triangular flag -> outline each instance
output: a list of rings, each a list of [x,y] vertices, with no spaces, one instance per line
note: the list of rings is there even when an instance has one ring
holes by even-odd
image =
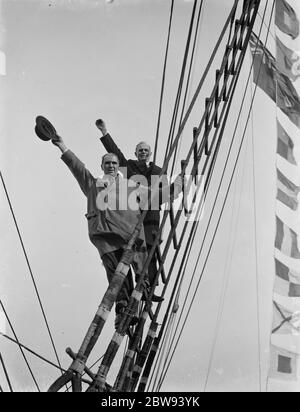
[[[250,47],[253,58],[253,79],[254,83],[258,85],[275,103],[276,101],[276,70],[275,61],[272,55],[270,56],[267,55],[266,50],[263,45],[257,37],[252,33],[250,40]]]
[[[300,128],[300,98],[290,79],[285,75],[278,71],[274,57],[264,46],[257,36],[252,33],[250,40],[250,46],[253,57],[253,80],[261,89],[265,91],[268,95],[296,126]]]
[[[277,75],[277,105],[289,118],[299,129],[300,127],[300,98],[291,81],[287,76],[278,72]]]

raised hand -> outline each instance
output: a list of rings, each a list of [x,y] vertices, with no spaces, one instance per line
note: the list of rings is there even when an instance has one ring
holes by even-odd
[[[64,144],[63,140],[60,136],[56,134],[54,138],[51,139],[51,140],[54,145],[59,147],[60,145]]]
[[[95,123],[97,128],[102,132],[103,136],[107,134],[106,124],[105,123],[102,119],[97,119]]]
[[[63,140],[59,135],[55,135],[55,137],[51,139],[52,143],[60,149],[62,153],[63,153],[68,150],[66,145],[65,144]]]

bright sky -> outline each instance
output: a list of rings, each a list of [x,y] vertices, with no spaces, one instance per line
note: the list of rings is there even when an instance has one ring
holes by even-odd
[[[101,116],[106,122],[109,130],[127,157],[132,157],[136,143],[142,140],[154,142],[170,5],[166,0],[116,0],[108,4],[103,0],[1,0],[1,48],[6,54],[6,75],[0,77],[2,110],[1,117],[1,169],[11,198],[42,300],[63,366],[67,368],[71,361],[64,351],[68,346],[77,351],[107,287],[106,276],[97,252],[88,239],[85,216],[86,202],[76,182],[61,160],[59,152],[52,144],[39,141],[34,132],[35,116],[44,115],[52,122],[69,147],[82,159],[96,177],[100,172],[100,157],[104,153],[94,121]],[[181,391],[202,391],[209,371],[206,389],[210,391],[259,391],[259,370],[258,353],[260,349],[263,386],[266,379],[272,310],[271,300],[273,275],[276,126],[275,107],[259,90],[253,115],[253,128],[249,128],[231,193],[195,304],[162,390]],[[6,200],[1,189],[0,217],[1,233],[0,294],[21,342],[55,362],[53,353]],[[161,146],[157,163],[162,162],[174,103],[193,1],[176,0],[161,131]],[[198,82],[233,1],[229,0],[210,0],[205,3],[198,44],[192,92]],[[1,350],[15,390],[30,391],[35,388],[16,346],[1,337]],[[41,389],[46,390],[58,375],[57,370],[28,355]],[[247,55],[221,159],[224,159],[250,66],[250,54]],[[210,76],[197,111],[193,116],[183,137],[181,158],[192,140],[192,127],[199,123],[204,98],[214,85]],[[113,314],[88,363],[102,356],[113,334]],[[255,254],[253,168],[255,175],[257,238],[257,260]],[[217,336],[215,331],[219,304],[225,299]],[[203,234],[201,230],[192,255],[196,257]],[[5,379],[0,367],[0,385],[6,389]],[[243,131],[243,121],[236,134],[238,143]],[[117,360],[112,368],[110,382],[118,368]],[[209,368],[209,360],[214,339],[216,343]],[[269,48],[274,52],[274,40],[270,37]],[[191,273],[195,261],[194,257],[189,264]],[[249,88],[247,96],[247,107],[251,97]],[[204,222],[208,215],[209,203],[206,207]],[[267,17],[272,3],[268,2]],[[262,0],[260,15],[265,5]],[[220,175],[221,165],[215,174]]]

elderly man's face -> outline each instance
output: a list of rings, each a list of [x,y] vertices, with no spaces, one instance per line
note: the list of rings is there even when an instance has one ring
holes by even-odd
[[[104,170],[104,174],[114,176],[112,177],[116,177],[118,173],[119,168],[119,164],[118,159],[115,155],[108,154],[103,158],[102,167],[101,165],[103,172]]]
[[[151,156],[152,155],[150,146],[148,144],[144,143],[140,143],[137,147],[136,149],[136,153],[135,153],[138,160],[138,161],[147,162],[148,162]]]

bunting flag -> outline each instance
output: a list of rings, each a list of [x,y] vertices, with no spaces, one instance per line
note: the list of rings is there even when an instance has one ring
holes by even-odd
[[[277,81],[277,105],[296,126],[300,129],[300,98],[292,83],[288,77],[278,72]]]
[[[288,117],[284,120],[285,128],[277,118],[277,154],[287,161],[280,163],[280,170],[277,165],[277,202],[287,206],[280,209],[280,218],[276,215],[276,227],[275,248],[287,257],[276,255],[275,262],[275,275],[273,305],[273,326],[271,336],[269,378],[287,382],[280,385],[284,390],[300,392],[300,281],[299,260],[292,261],[291,259],[300,259],[297,233],[290,228],[290,224],[300,229],[299,223],[300,219],[299,202],[298,198],[300,189],[291,179],[300,175],[295,147],[296,142],[298,142],[294,125],[300,129],[300,91],[299,87],[300,67],[300,24],[299,20],[300,12],[300,2],[293,0],[276,0],[276,14],[275,18],[276,30],[276,60],[253,33],[250,45],[253,58],[253,80],[276,104],[278,109]],[[277,391],[279,385],[269,379],[267,391]],[[292,223],[286,224],[285,219],[294,219]],[[298,178],[294,181],[299,182]]]
[[[278,136],[277,145],[277,153],[286,160],[293,165],[297,165],[294,155],[294,144],[292,140],[282,126],[278,120],[277,123],[277,132]]]
[[[274,102],[276,102],[276,66],[274,57],[266,50],[260,40],[252,32],[250,39],[250,48],[253,58],[253,79],[254,83],[258,85]]]
[[[290,5],[287,1],[283,0],[276,0],[276,4],[275,23],[278,28],[284,33],[292,37],[292,39],[296,39],[299,35],[300,24],[294,9]]]
[[[272,333],[273,334],[277,333],[281,334],[300,335],[300,311],[292,312],[286,308],[274,301],[273,300],[274,308],[274,313]]]
[[[277,199],[293,210],[296,211],[298,207],[299,202],[297,197],[300,191],[300,187],[297,186],[288,179],[277,169],[277,179],[278,177],[277,184]]]
[[[277,294],[288,297],[300,297],[300,274],[292,270],[277,259],[275,259],[275,279],[274,290]]]
[[[275,379],[296,381],[297,379],[299,364],[299,356],[294,353],[275,346],[271,344],[270,362],[270,366],[269,377]]]
[[[287,47],[280,41],[278,37],[276,37],[276,52],[277,58],[276,60],[277,70],[284,74],[293,81],[296,81],[300,76],[300,56],[297,52],[292,50]]]
[[[290,79],[278,70],[275,59],[272,54],[268,51],[257,37],[252,33],[250,41],[250,47],[253,57],[253,81],[268,95],[296,126],[300,128],[300,98]]]
[[[298,238],[296,233],[285,224],[276,216],[276,232],[275,247],[287,256],[297,259],[300,259],[300,253],[298,247]]]

